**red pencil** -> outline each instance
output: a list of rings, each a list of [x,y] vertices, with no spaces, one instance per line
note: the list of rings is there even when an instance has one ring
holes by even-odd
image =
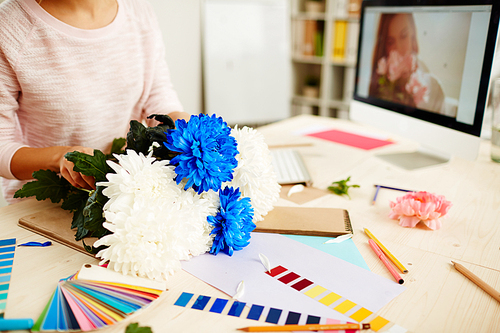
[[[369,241],[369,245],[387,268],[399,284],[403,284],[405,282],[404,281],[387,259],[384,254],[375,242],[371,239]]]

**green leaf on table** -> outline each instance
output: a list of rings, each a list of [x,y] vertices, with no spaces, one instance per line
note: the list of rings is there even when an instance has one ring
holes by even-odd
[[[348,196],[350,200],[350,196],[348,192],[349,188],[358,188],[361,186],[357,185],[350,185],[346,184],[350,181],[350,175],[347,179],[335,182],[332,183],[327,189],[334,193],[341,196],[344,195]]]
[[[65,157],[68,161],[73,162],[74,166],[73,170],[87,176],[91,176],[95,178],[96,182],[102,181],[106,181],[106,174],[113,170],[106,164],[106,155],[98,150],[94,150],[93,156],[91,155],[76,151],[67,153],[66,152]]]
[[[59,176],[55,172],[48,170],[38,170],[33,173],[33,178],[37,180],[26,183],[22,188],[15,192],[14,198],[22,198],[35,196],[37,200],[41,201],[42,200],[49,199],[54,203],[58,203],[66,198],[73,187],[71,185],[67,180]]]
[[[152,333],[152,331],[150,327],[140,327],[138,323],[132,323],[128,325],[125,331],[125,333]]]

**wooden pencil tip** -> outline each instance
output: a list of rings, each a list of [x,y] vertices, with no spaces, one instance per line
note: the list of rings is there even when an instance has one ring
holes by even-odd
[[[238,328],[237,330],[248,332],[249,331],[247,327],[243,328]]]

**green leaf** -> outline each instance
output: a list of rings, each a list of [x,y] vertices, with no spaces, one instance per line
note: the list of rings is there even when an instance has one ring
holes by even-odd
[[[361,186],[357,185],[350,185],[346,184],[350,181],[350,175],[347,179],[335,182],[332,183],[327,189],[334,193],[341,196],[344,195],[348,196],[350,200],[350,197],[348,193],[349,188],[358,188]]]
[[[133,119],[130,123],[130,128],[127,134],[127,149],[133,149],[135,152],[140,153],[147,154],[148,150],[150,146],[150,141],[148,137],[146,127],[141,123]]]
[[[115,138],[113,141],[111,148],[111,154],[120,154],[124,153],[123,147],[124,148],[126,144],[126,139],[124,138]]]
[[[152,331],[150,327],[140,327],[138,323],[132,323],[127,326],[125,333],[152,333]]]
[[[54,203],[59,203],[60,201],[65,199],[72,188],[71,184],[65,179],[61,177],[55,172],[48,170],[38,170],[33,173],[33,178],[37,179],[27,183],[19,190],[14,193],[14,198],[22,198],[35,196],[38,201],[49,199]]]
[[[62,209],[68,210],[73,212],[79,209],[84,206],[89,196],[89,191],[80,189],[70,193],[66,199],[64,201],[61,206]]]
[[[102,152],[98,150],[94,150],[93,155],[89,155],[78,151],[70,152],[65,154],[65,158],[70,161],[73,162],[74,166],[73,170],[87,176],[91,176],[95,178],[96,182],[102,181],[106,181],[106,174],[112,170],[106,163],[106,156]]]
[[[104,187],[98,186],[96,190],[92,191],[83,210],[83,216],[84,220],[83,227],[89,230],[92,236],[100,238],[110,232],[102,226],[105,219],[103,215],[103,208],[105,204],[109,199],[101,193]]]

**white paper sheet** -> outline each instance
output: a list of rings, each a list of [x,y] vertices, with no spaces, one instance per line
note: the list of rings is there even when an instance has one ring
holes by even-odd
[[[371,311],[376,312],[407,288],[357,266],[279,234],[252,233],[251,244],[241,251],[235,251],[231,258],[223,253],[216,255],[206,254],[193,258],[189,261],[183,262],[182,266],[184,270],[231,296],[235,294],[238,284],[243,280],[245,284],[245,292],[239,301],[258,304],[341,320],[352,321],[351,319],[297,291],[265,273],[265,269],[259,258],[259,252],[268,257],[272,268],[280,265],[321,286]]]

